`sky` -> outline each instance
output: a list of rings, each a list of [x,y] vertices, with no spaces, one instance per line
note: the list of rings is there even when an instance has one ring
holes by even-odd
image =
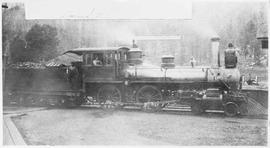
[[[26,2],[25,0],[26,16],[27,19],[86,19],[191,19],[192,15],[192,2],[185,0],[122,0],[71,0],[67,1],[59,0],[56,1],[52,0],[27,0]]]

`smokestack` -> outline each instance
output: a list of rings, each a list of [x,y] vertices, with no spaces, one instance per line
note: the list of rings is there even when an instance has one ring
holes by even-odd
[[[221,67],[220,62],[220,57],[219,44],[220,38],[217,36],[211,38],[211,42],[212,58],[212,66],[215,67]]]

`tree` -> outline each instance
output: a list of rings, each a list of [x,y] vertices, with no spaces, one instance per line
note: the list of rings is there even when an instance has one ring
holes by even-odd
[[[13,63],[29,61],[30,60],[27,55],[28,55],[28,54],[26,47],[25,49],[26,45],[25,41],[19,32],[15,38],[14,36],[14,38],[11,42],[10,48],[10,52],[11,62]]]
[[[2,44],[3,42],[2,47],[3,55],[4,53],[7,59],[8,57],[7,63],[21,61],[17,58],[22,58],[20,55],[22,51],[24,47],[24,38],[25,34],[29,27],[31,23],[26,23],[24,10],[24,6],[20,3],[18,3],[14,6],[13,7],[8,3],[7,5],[12,7],[6,9],[2,9]]]
[[[29,56],[28,56],[31,60],[32,61],[38,61],[42,59],[48,60],[49,59],[54,57],[57,52],[57,46],[59,42],[57,36],[57,30],[56,28],[49,25],[43,25],[35,24],[27,33],[25,37],[26,42],[27,44],[27,48],[29,52]]]
[[[257,25],[255,17],[254,17],[248,21],[241,32],[242,35],[239,40],[240,40],[240,44],[244,49],[245,50],[251,50],[249,51],[244,51],[249,53],[257,58],[259,55],[259,49],[258,42],[256,38],[257,29]]]

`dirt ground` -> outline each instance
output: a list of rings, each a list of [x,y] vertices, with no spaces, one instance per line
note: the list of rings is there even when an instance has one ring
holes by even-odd
[[[137,111],[111,111],[107,112],[100,109],[88,108],[79,108],[77,109],[52,109],[32,112],[13,118],[13,120],[29,145],[179,145],[183,146],[192,145],[247,145],[267,145],[267,119],[232,118],[226,117],[222,115],[208,115],[198,116],[186,114],[148,113]]]

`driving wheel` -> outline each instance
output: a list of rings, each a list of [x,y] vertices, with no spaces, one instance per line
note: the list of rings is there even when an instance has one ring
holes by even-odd
[[[120,106],[121,98],[121,92],[116,86],[112,85],[105,85],[101,87],[98,91],[97,98],[100,103],[101,107],[105,109],[114,109],[119,107]]]
[[[141,87],[136,94],[136,99],[137,101],[142,103],[149,102],[153,102],[160,101],[162,100],[162,96],[161,92],[157,89],[157,87],[150,85],[146,85],[142,87]]]
[[[146,111],[157,111],[161,110],[161,107],[159,103],[158,102],[162,100],[162,95],[158,88],[154,86],[150,85],[145,85],[138,90],[136,94],[136,100],[141,103],[145,103],[144,104],[142,107],[143,110]]]

